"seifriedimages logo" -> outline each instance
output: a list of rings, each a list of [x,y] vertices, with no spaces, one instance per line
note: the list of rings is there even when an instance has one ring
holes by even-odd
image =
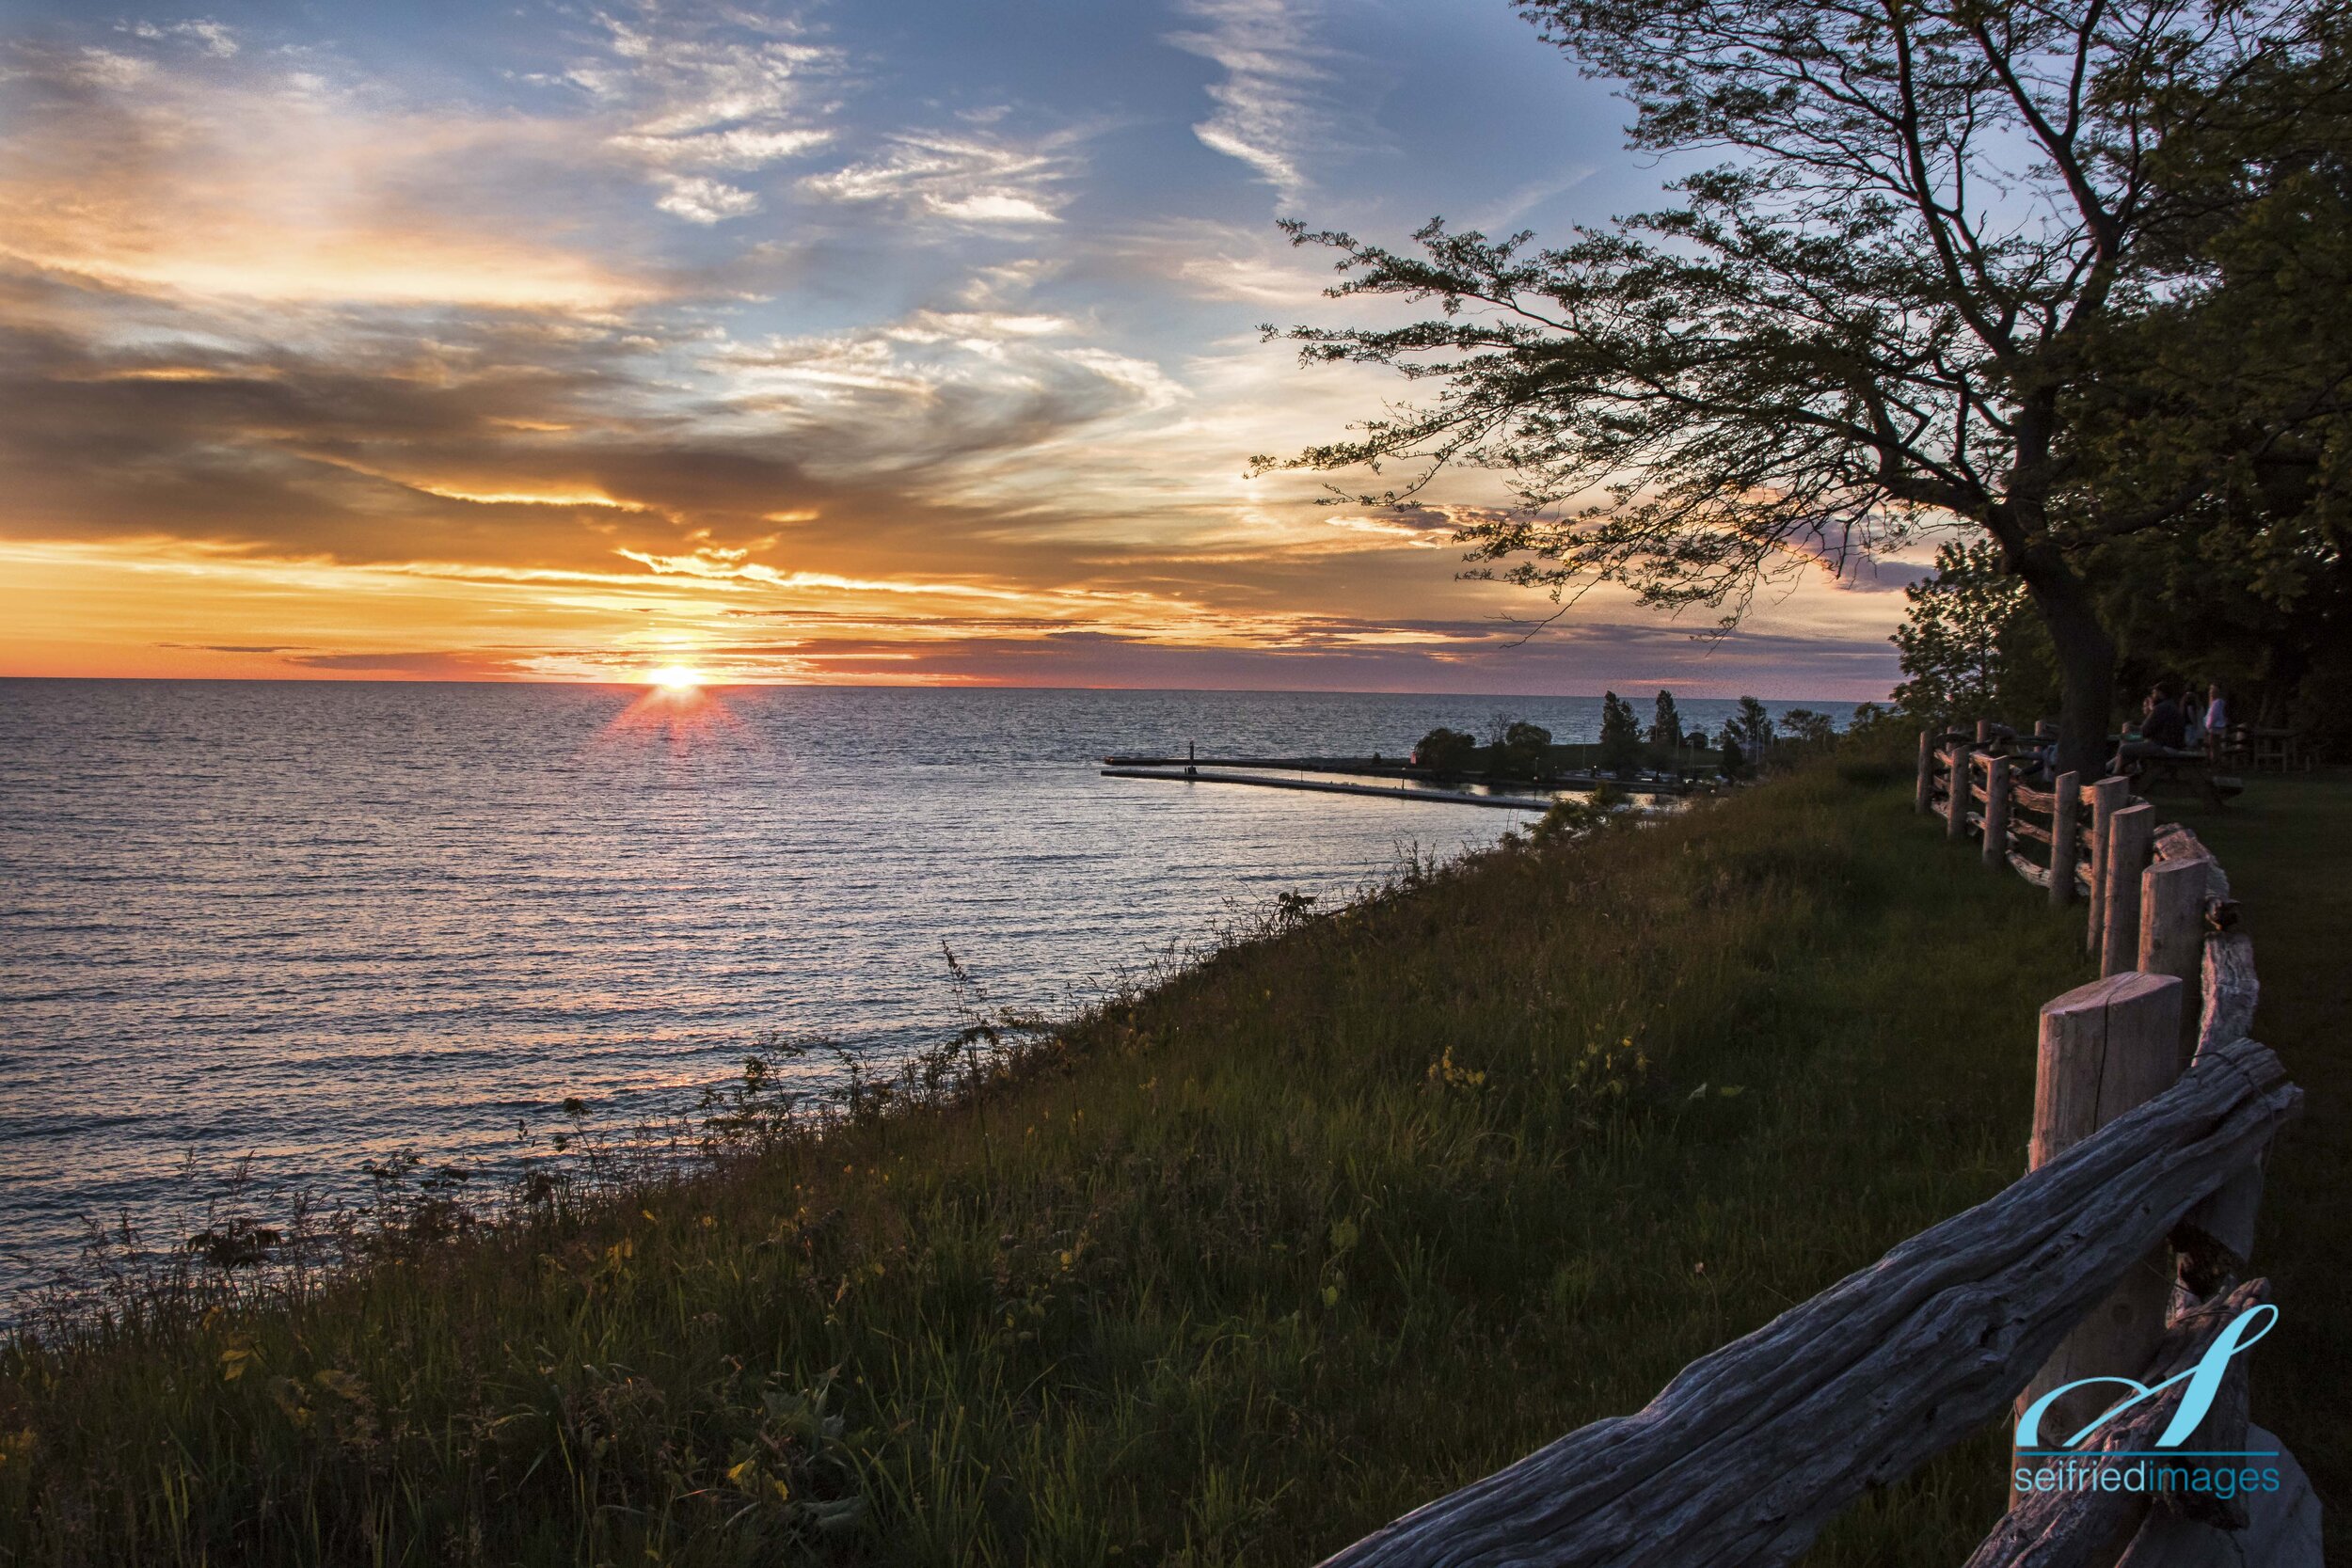
[[[2242,1313],[2218,1335],[2195,1365],[2151,1386],[2123,1376],[2090,1376],[2050,1389],[2023,1410],[2016,1423],[2014,1487],[2018,1492],[2096,1491],[2144,1493],[2203,1493],[2224,1498],[2250,1492],[2280,1489],[2278,1450],[2189,1449],[2185,1445],[2211,1410],[2233,1357],[2267,1335],[2279,1316],[2277,1306],[2262,1303]],[[2149,1449],[2087,1448],[2104,1428],[2176,1386],[2185,1384],[2176,1411]],[[2057,1447],[2044,1447],[2042,1422],[2055,1402],[2074,1391],[2095,1386],[2119,1387],[2125,1396]]]

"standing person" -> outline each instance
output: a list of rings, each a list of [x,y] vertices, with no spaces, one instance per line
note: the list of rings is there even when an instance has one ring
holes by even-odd
[[[2208,685],[2203,721],[2204,745],[2209,760],[2217,763],[2226,746],[2230,718],[2226,697],[2222,687],[2217,682]]]

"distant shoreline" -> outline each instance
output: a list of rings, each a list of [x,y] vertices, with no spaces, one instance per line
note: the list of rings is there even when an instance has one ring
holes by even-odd
[[[999,682],[869,682],[734,681],[711,678],[702,689],[715,693],[768,689],[887,692],[1123,693],[1163,696],[1223,696],[1375,697],[1524,704],[1549,702],[1599,702],[1603,692],[1458,690],[1453,689],[1225,686],[1025,685]],[[493,677],[460,678],[385,673],[332,673],[252,676],[0,673],[0,682],[193,684],[221,686],[280,686],[501,687],[644,689],[643,679],[560,680]],[[1740,695],[1755,695],[1768,704],[1847,709],[1864,703],[1889,704],[1887,692],[1853,697],[1761,695],[1745,687],[1718,696],[1713,690],[1669,678],[1665,683],[1680,701],[1736,702]],[[1628,685],[1626,689],[1643,694],[1651,687]]]

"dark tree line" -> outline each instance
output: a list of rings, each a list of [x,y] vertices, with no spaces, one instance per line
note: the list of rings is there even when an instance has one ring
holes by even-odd
[[[1619,774],[1647,767],[1679,769],[1687,759],[1679,754],[1686,749],[1715,749],[1719,767],[1726,777],[1741,777],[1776,746],[1782,736],[1764,704],[1751,696],[1740,697],[1738,711],[1726,721],[1719,740],[1711,739],[1703,728],[1685,732],[1672,691],[1659,690],[1653,705],[1653,721],[1645,732],[1632,704],[1613,691],[1604,692],[1595,764],[1604,772]],[[1498,712],[1490,722],[1485,746],[1471,734],[1442,725],[1428,731],[1411,750],[1409,764],[1444,778],[1476,770],[1490,778],[1532,780],[1552,773],[1552,733],[1542,726]],[[1804,746],[1821,750],[1835,737],[1835,726],[1828,717],[1795,708],[1783,717],[1789,738]]]

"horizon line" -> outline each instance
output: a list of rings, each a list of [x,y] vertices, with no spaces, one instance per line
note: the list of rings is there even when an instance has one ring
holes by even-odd
[[[702,690],[797,689],[814,690],[1132,692],[1138,694],[1452,697],[1526,701],[1571,699],[1597,700],[1617,689],[1588,692],[1516,692],[1323,687],[1057,685],[987,681],[872,682],[726,680],[713,679],[697,683]],[[240,685],[290,685],[640,688],[657,684],[641,677],[561,679],[494,676],[351,674],[258,676],[72,674],[23,674],[0,673],[0,681]],[[1865,703],[1888,704],[1892,696],[1860,699],[1775,696],[1747,692],[1728,697],[1694,695],[1692,701],[1737,702],[1749,695],[1765,702],[1819,702],[1855,706]],[[1648,691],[1647,682],[1626,689]],[[1674,694],[1673,685],[1661,685],[1657,689]]]

